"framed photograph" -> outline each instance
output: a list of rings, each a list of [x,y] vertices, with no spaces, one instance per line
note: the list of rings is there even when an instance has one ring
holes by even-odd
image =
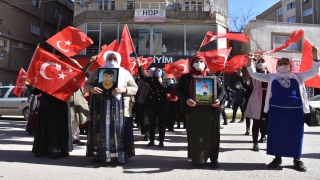
[[[111,91],[117,87],[118,87],[119,71],[119,69],[117,68],[99,68],[98,73],[98,87],[104,91],[104,92]]]
[[[196,102],[197,105],[210,105],[214,104],[214,103],[217,98],[217,77],[215,76],[193,76],[193,95],[192,99]]]

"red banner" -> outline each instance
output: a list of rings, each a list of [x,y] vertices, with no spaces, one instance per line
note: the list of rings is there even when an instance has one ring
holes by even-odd
[[[21,68],[17,77],[15,87],[13,90],[13,93],[18,97],[20,97],[21,94],[26,88],[24,84],[24,79],[25,79],[27,74],[23,68]]]

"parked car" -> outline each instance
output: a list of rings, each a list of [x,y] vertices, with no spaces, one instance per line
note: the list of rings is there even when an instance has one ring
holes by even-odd
[[[309,98],[310,105],[315,108],[318,109],[320,109],[320,95],[316,95],[316,96]]]
[[[29,108],[28,99],[29,93],[27,89],[22,92],[20,97],[18,97],[14,94],[12,92],[15,87],[16,86],[0,86],[0,117],[3,115],[20,115],[24,116],[24,120],[28,120],[29,114]]]

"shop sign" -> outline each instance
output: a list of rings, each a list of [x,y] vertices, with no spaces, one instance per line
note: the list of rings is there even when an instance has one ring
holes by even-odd
[[[134,22],[165,22],[166,20],[166,10],[158,9],[135,9]]]

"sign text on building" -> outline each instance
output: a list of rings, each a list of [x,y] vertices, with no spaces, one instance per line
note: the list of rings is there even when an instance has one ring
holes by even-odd
[[[135,9],[135,13],[134,20],[136,22],[165,22],[166,20],[166,10],[158,9]]]

